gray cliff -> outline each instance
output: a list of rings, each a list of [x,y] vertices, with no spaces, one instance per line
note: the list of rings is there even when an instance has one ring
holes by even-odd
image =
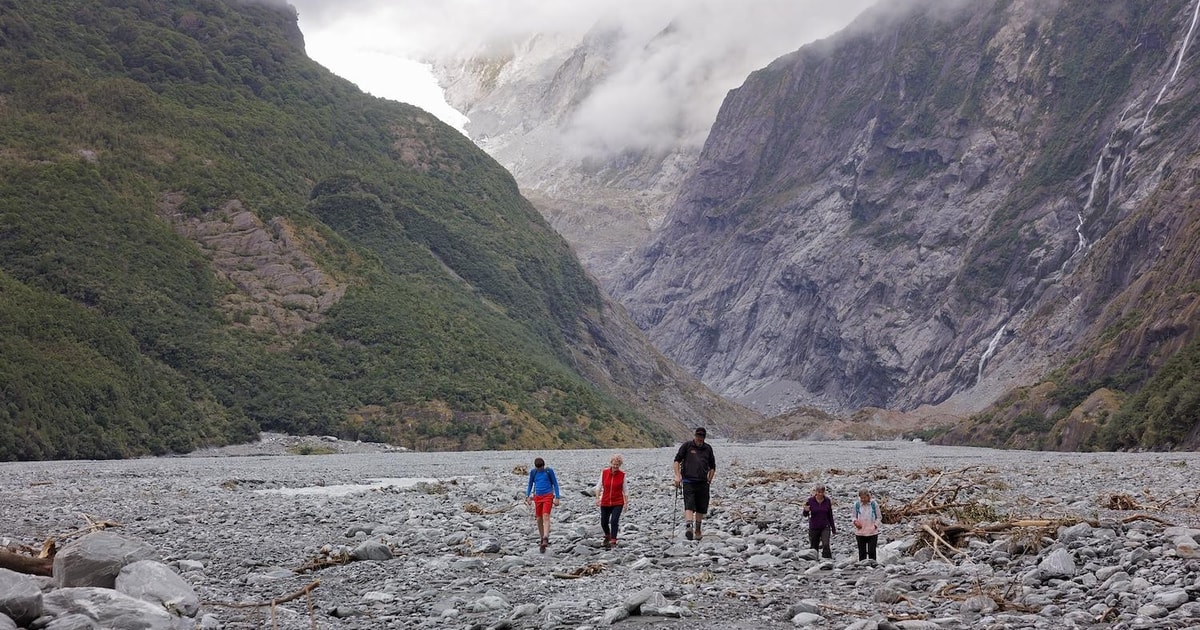
[[[756,72],[726,98],[702,152],[662,226],[611,288],[659,348],[716,390],[770,414],[806,405],[838,413],[869,407],[911,410],[929,404],[961,414],[982,410],[1012,388],[1036,382],[1058,367],[1089,383],[1138,369],[1147,374],[1195,337],[1198,269],[1196,214],[1200,130],[1195,0],[1136,3],[1083,0],[979,0],[971,2],[884,2],[835,37],[804,47]]]

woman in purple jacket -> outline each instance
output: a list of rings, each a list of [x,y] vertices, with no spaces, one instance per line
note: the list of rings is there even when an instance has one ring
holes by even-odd
[[[823,484],[819,484],[814,487],[813,494],[808,499],[803,510],[803,516],[809,517],[809,540],[812,550],[820,549],[823,558],[832,558],[830,539],[832,535],[836,533],[836,525],[833,515],[832,502],[830,498],[826,496],[826,489]]]

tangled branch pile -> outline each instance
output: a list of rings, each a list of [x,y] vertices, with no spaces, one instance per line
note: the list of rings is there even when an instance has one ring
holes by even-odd
[[[969,494],[980,487],[989,485],[978,478],[968,478],[967,473],[974,470],[978,466],[972,466],[950,473],[939,473],[921,495],[902,506],[894,507],[885,501],[880,506],[882,521],[886,524],[897,524],[917,517],[938,514],[950,514],[957,519],[974,523],[984,521],[995,520],[1000,516],[993,507],[975,500],[965,500],[960,498],[960,494]]]
[[[1111,494],[1103,503],[1104,507],[1114,510],[1127,511],[1144,509],[1144,507],[1135,501],[1132,497],[1127,494]]]
[[[1122,511],[1141,510],[1163,511],[1173,504],[1177,504],[1181,507],[1187,506],[1193,509],[1200,505],[1200,489],[1182,490],[1167,498],[1159,500],[1153,496],[1149,489],[1143,489],[1141,493],[1147,503],[1140,503],[1131,496],[1123,493],[1113,493],[1101,500],[1101,505],[1109,509]]]
[[[594,575],[600,573],[605,569],[605,565],[598,563],[589,563],[589,564],[564,572],[554,572],[554,577],[562,579],[574,579]]]
[[[972,474],[979,467],[971,466],[951,473],[938,472],[927,488],[917,497],[901,506],[881,505],[881,514],[884,524],[894,524],[921,519],[917,526],[917,541],[912,550],[930,548],[940,557],[947,560],[957,554],[968,538],[992,539],[1001,534],[1008,536],[1011,550],[1020,553],[1036,553],[1056,538],[1060,529],[1082,523],[1097,527],[1101,524],[1095,519],[1071,518],[1045,519],[1036,518],[1010,519],[998,513],[993,506],[970,498],[979,487],[996,487],[990,479]],[[1100,502],[1103,507],[1122,510],[1142,510],[1147,509],[1126,494],[1112,494]],[[1144,514],[1138,514],[1121,520],[1126,523],[1136,520],[1148,520],[1169,526],[1164,519]],[[1163,502],[1159,509],[1179,499],[1177,495]]]
[[[319,570],[335,566],[339,566],[347,564],[352,561],[351,554],[341,551],[323,554],[311,559],[303,565],[291,570],[297,574],[301,574]]]
[[[707,570],[704,570],[697,574],[686,576],[680,580],[681,583],[686,584],[698,584],[711,582],[716,579],[715,575],[711,572]]]

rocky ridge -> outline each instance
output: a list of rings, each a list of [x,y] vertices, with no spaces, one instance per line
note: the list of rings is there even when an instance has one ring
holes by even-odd
[[[670,479],[671,448],[625,452],[630,498],[617,548],[604,550],[591,493],[608,451],[429,453],[402,452],[299,456],[248,456],[4,464],[0,473],[9,500],[0,505],[0,541],[36,547],[46,537],[77,529],[79,513],[121,524],[109,531],[157,550],[162,562],[191,586],[201,603],[192,620],[207,628],[421,628],[675,627],[720,628],[1185,628],[1200,615],[1200,521],[1192,472],[1200,463],[1195,453],[1041,453],[933,446],[910,442],[768,442],[748,446],[717,440],[718,473],[703,542],[683,540]],[[849,528],[849,504],[857,487],[871,487],[889,514],[936,496],[962,507],[912,515],[884,527],[877,563],[857,563],[849,533],[837,532],[831,561],[809,551],[799,504],[817,481],[829,486],[839,527]],[[564,503],[554,511],[550,550],[538,554],[531,518],[522,503],[527,468],[534,455],[545,457],[561,479]],[[969,525],[955,548],[931,543],[924,526],[950,534],[949,524]],[[272,607],[231,605],[275,600],[296,592],[303,595]],[[42,589],[54,590],[45,578],[28,578]]]

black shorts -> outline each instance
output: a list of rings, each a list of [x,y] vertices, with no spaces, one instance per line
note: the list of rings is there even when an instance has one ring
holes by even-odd
[[[706,514],[708,510],[710,497],[710,485],[706,482],[685,482],[682,485],[682,491],[684,506],[685,510],[689,510],[702,514]]]

